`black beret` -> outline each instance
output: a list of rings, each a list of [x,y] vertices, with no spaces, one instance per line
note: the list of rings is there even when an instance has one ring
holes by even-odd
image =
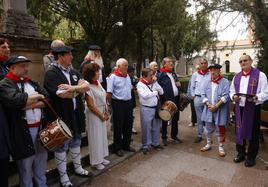
[[[19,56],[15,55],[17,56],[11,56],[5,63],[6,66],[9,67],[15,64],[21,63],[24,62],[30,62],[32,61],[28,59],[24,56]]]
[[[221,69],[223,67],[219,64],[212,64],[208,67],[209,69],[213,68],[217,69]]]
[[[68,53],[74,50],[73,49],[73,48],[69,46],[60,46],[62,47],[58,47],[52,48],[52,53],[55,54],[59,54]]]
[[[97,45],[90,45],[89,48],[89,50],[101,50],[101,47]]]

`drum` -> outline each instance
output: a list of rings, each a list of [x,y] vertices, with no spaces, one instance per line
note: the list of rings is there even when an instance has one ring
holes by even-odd
[[[180,96],[180,100],[179,105],[180,103],[179,110],[182,111],[187,107],[190,102],[190,101],[186,94],[185,93],[181,93]]]
[[[161,110],[158,111],[159,116],[162,120],[167,121],[171,120],[173,116],[177,111],[177,107],[176,104],[171,101],[167,101],[162,105]]]
[[[54,121],[44,129],[39,132],[39,137],[42,143],[45,148],[51,151],[53,151],[58,148],[62,146],[65,142],[69,140],[73,137],[71,132],[67,125],[61,120],[58,117],[58,119]]]

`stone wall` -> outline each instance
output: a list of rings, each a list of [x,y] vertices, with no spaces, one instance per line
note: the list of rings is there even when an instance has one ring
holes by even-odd
[[[4,37],[7,38],[10,42],[11,51],[11,55],[21,55],[25,56],[31,60],[32,60],[32,62],[30,66],[29,74],[32,79],[41,83],[43,83],[44,72],[43,67],[43,55],[45,55],[49,50],[51,41],[46,39],[37,38],[29,37],[25,37],[13,35],[9,35],[1,33],[0,32],[0,37]]]
[[[5,33],[11,35],[15,35],[33,37],[39,37],[40,35],[39,30],[37,26],[34,21],[34,18],[25,13],[13,10],[14,9],[9,9],[1,16],[0,25],[0,32]]]

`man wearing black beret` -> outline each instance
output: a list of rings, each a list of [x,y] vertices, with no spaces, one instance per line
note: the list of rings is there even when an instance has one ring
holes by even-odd
[[[17,161],[20,183],[20,187],[29,187],[33,186],[32,178],[34,178],[36,186],[43,187],[47,187],[45,173],[47,166],[47,152],[40,144],[38,140],[38,133],[45,123],[43,107],[45,107],[44,103],[39,100],[48,98],[48,94],[44,88],[43,88],[37,83],[31,80],[28,75],[29,64],[30,60],[23,56],[13,56],[6,62],[6,66],[10,69],[8,73],[0,83],[0,100],[4,107],[9,126],[11,145],[13,149],[13,159]]]
[[[86,92],[89,88],[88,83],[80,78],[80,74],[75,70],[71,67],[73,58],[72,53],[73,48],[68,46],[60,46],[62,47],[53,48],[52,51],[55,61],[45,74],[44,85],[47,90],[51,96],[52,104],[55,110],[61,118],[67,125],[73,133],[73,137],[71,140],[55,151],[55,160],[57,164],[57,168],[60,175],[60,181],[62,186],[73,186],[68,176],[66,168],[67,162],[66,152],[69,150],[73,161],[75,172],[77,175],[84,176],[89,176],[89,172],[81,167],[81,161],[80,149],[81,139],[81,132],[83,132],[85,128],[85,123],[84,106],[82,100],[82,94]],[[51,122],[56,119],[51,118]]]

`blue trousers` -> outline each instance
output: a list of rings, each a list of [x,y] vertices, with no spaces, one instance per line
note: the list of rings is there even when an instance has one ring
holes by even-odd
[[[152,108],[146,107],[141,105],[140,109],[141,123],[142,141],[142,147],[144,148],[148,148],[152,145],[151,144],[155,146],[159,145],[160,128],[161,124],[161,120],[155,118],[155,114],[156,108]]]
[[[202,114],[204,107],[204,103],[203,105],[201,97],[197,96],[194,99],[194,105],[196,114],[198,129],[198,137],[202,137],[202,136],[204,129],[204,123],[201,119]]]
[[[63,153],[61,152],[66,152],[69,148],[73,148],[80,147],[81,143],[81,136],[76,136],[74,137],[70,140],[67,142],[61,147],[54,151],[56,152]]]
[[[47,152],[41,145],[37,139],[38,135],[38,128],[29,128],[35,148],[36,154],[30,157],[17,161],[20,183],[20,187],[33,187],[32,177],[34,178],[36,186],[39,187],[47,187],[46,181],[46,177],[45,173],[47,168]]]

